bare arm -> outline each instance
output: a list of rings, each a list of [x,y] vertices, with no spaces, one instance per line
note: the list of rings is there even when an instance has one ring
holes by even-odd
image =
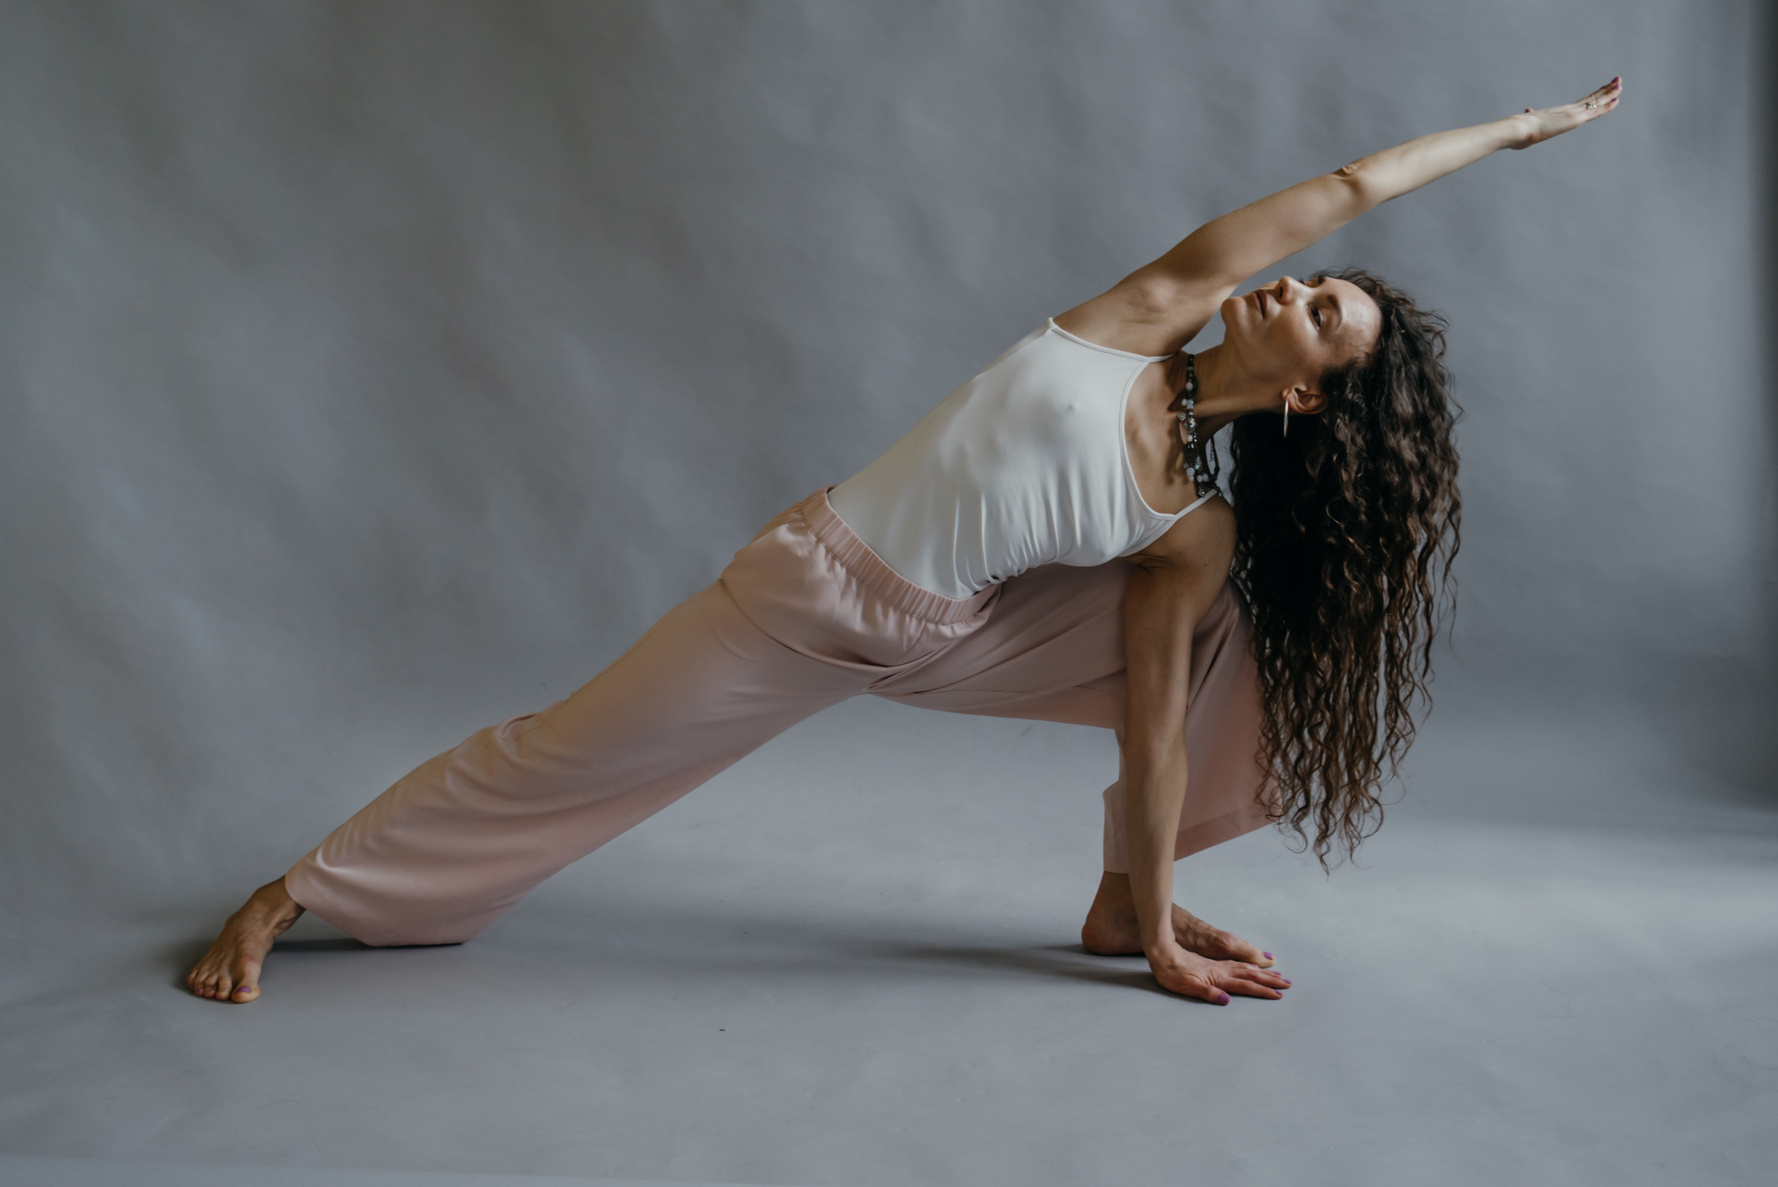
[[[1524,148],[1584,124],[1614,109],[1623,91],[1617,79],[1583,99],[1560,107],[1525,112],[1492,122],[1423,136],[1362,158],[1335,171],[1303,181],[1204,224],[1161,257],[1128,276],[1113,289],[1057,318],[1064,328],[1107,346],[1150,354],[1172,353],[1194,337],[1241,281],[1276,262],[1306,248],[1377,205],[1411,191],[1504,148]]]
[[[1123,744],[1126,808],[1125,842],[1140,939],[1157,981],[1171,992],[1224,1003],[1231,992],[1273,998],[1288,983],[1274,973],[1234,961],[1213,961],[1183,949],[1176,939],[1172,919],[1173,866],[1180,815],[1188,785],[1185,727],[1193,633],[1223,588],[1233,551],[1235,532],[1233,513],[1226,503],[1214,499],[1175,525],[1161,540],[1133,558],[1138,565],[1125,594],[1126,716]]]
[[[1178,566],[1142,563],[1129,581],[1124,604],[1127,679],[1124,754],[1126,852],[1142,947],[1163,987],[1203,997],[1167,973],[1176,945],[1171,918],[1175,841],[1188,775],[1184,728],[1193,629],[1209,606],[1204,581]]]

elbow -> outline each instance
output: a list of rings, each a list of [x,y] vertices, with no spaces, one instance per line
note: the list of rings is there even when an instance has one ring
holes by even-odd
[[[1354,208],[1354,213],[1362,212],[1379,204],[1390,196],[1380,190],[1373,172],[1366,160],[1361,159],[1342,166],[1329,175],[1345,193],[1348,205]]]

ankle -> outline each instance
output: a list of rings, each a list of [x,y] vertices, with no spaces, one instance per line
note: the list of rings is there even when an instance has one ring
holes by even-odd
[[[305,909],[289,894],[282,876],[274,881],[258,888],[248,901],[259,911],[267,915],[271,923],[287,926],[303,914]]]
[[[1104,872],[1094,900],[1094,910],[1111,911],[1121,915],[1134,913],[1134,897],[1133,890],[1128,874]]]

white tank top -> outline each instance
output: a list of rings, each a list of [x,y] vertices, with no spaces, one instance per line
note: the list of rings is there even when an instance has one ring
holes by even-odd
[[[828,494],[833,510],[890,568],[913,584],[947,597],[965,598],[1027,570],[1050,563],[1092,567],[1145,548],[1209,497],[1200,498],[1175,515],[1156,512],[1143,500],[1126,452],[1125,405],[1135,378],[1146,365],[1170,356],[1143,356],[1088,343],[1048,321],[951,394],[884,455]]]

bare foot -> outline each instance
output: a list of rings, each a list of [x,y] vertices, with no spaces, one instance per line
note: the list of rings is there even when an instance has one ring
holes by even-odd
[[[282,877],[257,889],[241,908],[229,917],[216,941],[187,976],[187,985],[196,996],[245,1004],[261,995],[258,983],[263,961],[275,938],[289,928],[305,911],[288,895]]]
[[[1082,930],[1082,941],[1089,951],[1099,955],[1142,955],[1143,951],[1130,881],[1127,875],[1105,873]],[[1272,967],[1275,962],[1272,956],[1231,933],[1216,928],[1174,904],[1173,925],[1176,942],[1187,951],[1214,960],[1245,962],[1263,969]]]

